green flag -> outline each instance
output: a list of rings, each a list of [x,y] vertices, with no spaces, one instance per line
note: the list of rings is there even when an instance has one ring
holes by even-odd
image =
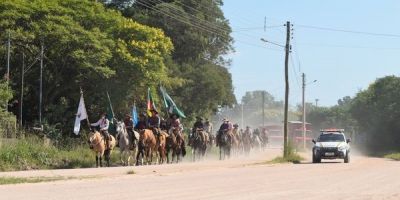
[[[110,97],[107,91],[107,95],[109,104],[107,107],[107,118],[109,121],[110,122],[108,130],[109,133],[115,133],[116,129],[114,122],[113,124],[114,114],[113,109]]]
[[[165,89],[161,85],[160,89],[163,97],[164,104],[167,109],[169,114],[175,114],[179,116],[179,117],[186,118],[185,114],[180,110],[172,99],[168,94]]]

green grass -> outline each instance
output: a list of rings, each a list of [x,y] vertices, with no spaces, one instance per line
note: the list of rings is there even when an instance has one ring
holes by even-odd
[[[290,154],[289,156],[285,157],[277,156],[279,157],[274,158],[274,159],[267,162],[265,163],[269,164],[286,163],[293,163],[297,164],[301,162],[301,161],[305,159],[299,155],[294,153],[295,154]]]
[[[49,182],[61,180],[65,180],[72,179],[71,177],[30,177],[26,178],[16,177],[0,177],[0,185],[14,184],[29,183],[30,183]]]
[[[66,177],[62,176],[55,176],[51,177],[0,177],[0,185],[16,184],[29,183],[51,182],[56,181],[67,180],[80,179],[78,180],[86,179],[99,178],[96,176],[70,176]]]
[[[398,161],[400,161],[400,153],[390,153],[392,154],[388,154],[384,156],[386,158]]]
[[[78,145],[71,149],[59,149],[52,145],[44,145],[43,140],[33,137],[18,140],[12,144],[3,144],[0,148],[0,171],[32,170],[33,169],[54,169],[77,168],[86,168],[95,166],[95,155],[86,145]],[[113,156],[114,161],[119,156]]]

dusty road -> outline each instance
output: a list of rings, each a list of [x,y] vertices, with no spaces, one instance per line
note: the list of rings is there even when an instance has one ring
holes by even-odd
[[[0,186],[0,199],[25,199],[34,200],[49,199],[66,200],[77,199],[81,200],[86,199],[106,200],[115,199],[138,199],[142,200],[153,199],[173,200],[184,199],[306,199],[326,200],[333,199],[400,199],[400,163],[384,159],[353,156],[351,164],[345,164],[341,161],[318,164],[311,164],[307,161],[302,164],[254,164],[270,159],[279,153],[279,150],[270,150],[260,155],[249,158],[239,158],[226,161],[211,161],[196,163],[185,163],[177,165],[150,166],[140,167],[121,167],[93,169],[59,170],[1,173],[0,176],[28,177],[35,176],[95,176],[96,178],[29,184],[7,185]],[[126,174],[133,169],[135,174]]]

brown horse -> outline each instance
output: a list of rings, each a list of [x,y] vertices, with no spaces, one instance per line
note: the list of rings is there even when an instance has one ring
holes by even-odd
[[[152,164],[153,154],[154,153],[156,153],[157,149],[157,141],[155,136],[154,135],[152,130],[148,129],[143,129],[145,130],[140,131],[139,142],[138,148],[139,147],[138,153],[136,159],[136,165],[139,165],[139,157],[141,156],[141,161],[142,165],[144,163],[143,161],[144,159],[147,164]]]
[[[109,143],[109,148],[106,148],[106,146],[104,138],[101,134],[100,132],[96,131],[92,132],[91,132],[89,136],[89,145],[92,150],[96,153],[96,167],[102,167],[102,157],[105,156],[105,159],[107,163],[107,166],[110,166],[110,156],[115,146],[116,142],[115,138],[111,135],[110,134],[111,140]]]
[[[184,139],[182,135],[179,131],[178,129],[173,129],[171,133],[170,131],[169,137],[167,137],[167,144],[166,149],[167,163],[173,163],[175,158],[176,158],[176,163],[177,163],[185,156],[186,152],[185,150]],[[171,160],[170,160],[169,156],[169,152],[172,151]]]
[[[166,158],[166,149],[167,137],[169,136],[167,132],[161,131],[161,132],[158,137],[157,143],[158,157],[158,163],[161,164],[162,164],[167,161]]]
[[[238,155],[240,152],[240,147],[239,130],[237,129],[233,129],[232,132],[232,152],[234,155]]]
[[[189,144],[192,148],[193,161],[194,161],[202,159],[205,155],[207,148],[208,138],[208,134],[202,129],[197,129],[190,138],[189,140]]]

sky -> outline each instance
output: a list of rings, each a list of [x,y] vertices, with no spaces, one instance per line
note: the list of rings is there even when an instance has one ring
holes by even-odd
[[[367,89],[369,85],[379,78],[389,75],[400,75],[400,27],[398,23],[400,16],[400,0],[337,0],[333,1],[307,0],[296,1],[290,0],[225,0],[222,9],[233,30],[232,35],[235,41],[234,46],[236,51],[226,56],[233,61],[229,68],[232,75],[235,94],[239,103],[246,91],[265,90],[272,94],[277,100],[284,100],[284,48],[269,43],[261,42],[261,38],[283,45],[285,44],[286,28],[282,25],[289,21],[293,24],[292,52],[290,58],[289,73],[290,85],[289,104],[294,105],[301,103],[301,74],[306,73],[306,101],[315,103],[315,99],[319,99],[318,106],[331,106],[337,104],[337,100],[345,96],[353,97],[361,90]],[[345,30],[350,32],[324,30],[326,29]],[[378,33],[380,34],[361,34],[355,32]],[[267,28],[264,32],[264,19]]]

